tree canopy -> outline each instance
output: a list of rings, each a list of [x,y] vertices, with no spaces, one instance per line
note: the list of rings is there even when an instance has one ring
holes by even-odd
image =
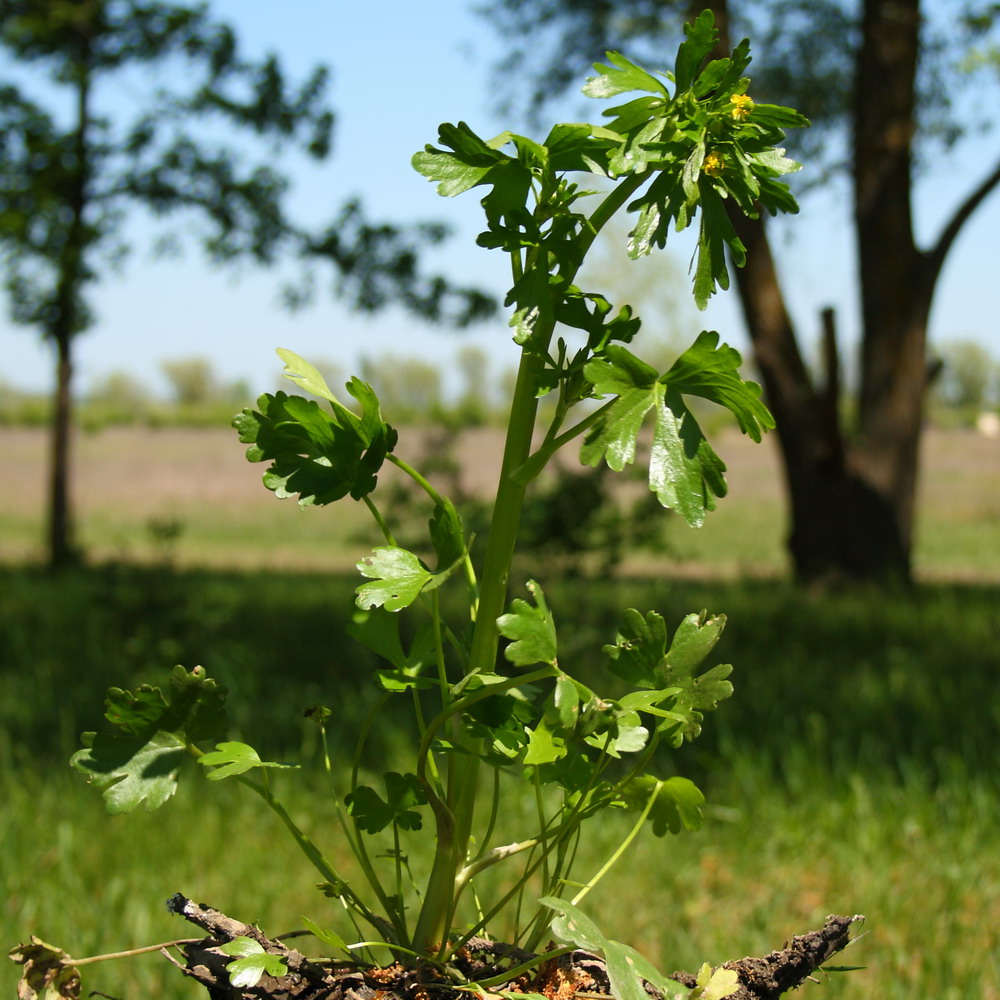
[[[370,221],[359,202],[327,207],[329,220],[309,229],[290,219],[285,209],[288,180],[276,165],[282,152],[296,149],[318,160],[329,155],[334,117],[325,97],[329,71],[318,66],[297,85],[288,79],[276,56],[254,62],[243,55],[234,29],[212,19],[207,6],[143,0],[0,0],[0,42],[18,79],[0,79],[0,254],[13,321],[36,328],[55,348],[57,366],[49,540],[52,563],[71,561],[74,555],[68,497],[69,439],[73,339],[96,323],[88,292],[127,252],[126,220],[139,208],[162,220],[184,217],[209,261],[224,264],[246,259],[263,266],[292,256],[304,266],[331,265],[334,292],[354,308],[371,312],[394,302],[425,318],[463,325],[489,314],[493,303],[476,289],[460,288],[419,268],[420,248],[443,239],[447,230],[435,223],[405,227]],[[140,97],[128,115],[108,103],[105,83],[113,79],[131,80]],[[289,302],[299,305],[313,293],[315,277],[288,291]]]

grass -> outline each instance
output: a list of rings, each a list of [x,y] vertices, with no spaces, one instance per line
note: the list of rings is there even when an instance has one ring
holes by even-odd
[[[843,960],[866,971],[833,975],[817,997],[949,997],[997,1000],[997,929],[1000,925],[1000,853],[994,848],[1000,802],[995,756],[1000,720],[994,695],[1000,587],[985,585],[927,585],[911,595],[808,595],[780,582],[644,581],[545,586],[566,641],[560,653],[598,669],[600,644],[611,636],[619,607],[658,608],[672,622],[693,608],[724,609],[731,617],[718,657],[734,662],[737,694],[710,718],[700,740],[658,764],[698,779],[711,801],[704,831],[663,840],[641,839],[606,883],[587,898],[588,909],[605,927],[672,969],[770,949],[835,912],[865,912],[871,931]],[[110,566],[53,580],[37,571],[9,570],[0,575],[0,591],[9,597],[0,625],[0,769],[1,936],[11,945],[33,932],[79,956],[152,943],[188,933],[161,905],[177,889],[278,933],[301,925],[301,914],[333,926],[337,906],[314,891],[315,876],[265,809],[233,787],[183,783],[177,800],[160,813],[107,818],[95,793],[73,778],[64,763],[77,731],[99,722],[99,693],[109,684],[161,679],[164,666],[199,661],[233,688],[236,727],[269,756],[311,758],[315,736],[300,718],[304,704],[350,704],[337,753],[342,762],[360,716],[370,658],[338,634],[355,580],[300,573],[265,575]],[[154,955],[88,969],[85,986],[119,997],[195,995],[160,958]],[[281,780],[294,814],[335,855],[330,800],[297,772]],[[600,822],[579,872],[587,877],[624,829],[622,822]],[[407,730],[391,719],[380,745],[391,763]],[[507,823],[530,806],[516,793],[505,801]],[[16,969],[0,965],[0,988],[14,988]]]

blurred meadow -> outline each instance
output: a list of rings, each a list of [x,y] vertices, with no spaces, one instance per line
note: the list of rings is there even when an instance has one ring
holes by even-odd
[[[697,833],[641,838],[587,902],[595,918],[670,970],[769,950],[835,912],[867,914],[867,933],[842,959],[864,970],[830,974],[803,989],[811,996],[997,1000],[1000,893],[997,664],[1000,647],[1000,443],[967,431],[932,431],[926,436],[917,587],[909,592],[806,593],[785,580],[779,483],[770,443],[756,448],[725,428],[718,437],[732,492],[699,532],[666,518],[659,549],[630,553],[616,574],[561,580],[534,565],[563,631],[561,654],[597,672],[601,644],[612,640],[619,607],[657,608],[671,625],[701,607],[730,616],[717,659],[734,664],[735,695],[707,720],[702,738],[657,765],[693,777],[708,795],[705,827]],[[65,764],[82,730],[98,726],[106,687],[163,681],[169,666],[200,664],[229,688],[233,728],[271,758],[317,762],[316,734],[301,716],[309,704],[351,705],[334,736],[334,768],[344,769],[370,693],[371,654],[342,635],[356,581],[349,569],[373,542],[354,503],[303,511],[266,493],[230,430],[112,428],[79,436],[77,489],[82,542],[92,557],[88,567],[51,577],[40,568],[43,433],[29,428],[1,428],[3,452],[15,485],[0,495],[0,900],[0,934],[9,948],[33,933],[78,957],[167,941],[189,933],[162,905],[177,890],[278,934],[301,926],[303,915],[344,932],[336,904],[315,890],[315,876],[272,815],[225,783],[206,788],[195,774],[161,812],[108,818],[99,799]],[[199,993],[157,954],[85,968],[84,988],[117,997],[193,997]],[[334,857],[340,854],[329,795],[314,769],[283,774],[277,787],[298,822]],[[453,456],[469,494],[481,489],[495,461],[495,431],[485,426],[458,439]],[[581,875],[588,876],[628,826],[604,820],[581,849]],[[392,756],[411,735],[392,712],[370,748]],[[531,806],[514,793],[505,800],[503,825]],[[17,969],[4,962],[1,987],[11,996]],[[416,431],[400,447],[433,448]]]

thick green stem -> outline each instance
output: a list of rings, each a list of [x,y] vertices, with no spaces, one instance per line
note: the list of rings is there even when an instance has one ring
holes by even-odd
[[[533,333],[531,349],[523,349],[509,415],[504,452],[480,583],[479,604],[471,642],[467,674],[494,672],[499,638],[496,621],[505,611],[509,576],[528,480],[518,473],[530,459],[537,412],[537,390],[545,367],[544,355],[553,334],[554,320],[550,317],[539,322]],[[416,949],[444,952],[462,872],[466,864],[474,821],[479,765],[475,747],[467,747],[468,752],[450,755],[446,810],[435,810],[438,826],[435,857],[413,939]],[[648,178],[645,174],[624,179],[600,204],[590,218],[588,226],[578,237],[580,263],[598,232]],[[569,284],[573,281],[578,264],[563,276]],[[535,261],[528,261],[525,270],[537,262],[543,249],[534,248]],[[516,277],[520,269],[520,257],[511,255]]]
[[[505,610],[508,580],[526,487],[515,480],[513,474],[529,457],[537,407],[536,388],[542,361],[538,357],[525,351],[522,356],[509,419],[505,449],[481,579],[478,613],[473,633],[467,670],[469,674],[494,672],[499,637],[495,621]],[[452,755],[449,762],[448,800],[453,819],[450,829],[439,830],[435,857],[422,908],[415,930],[414,943],[417,948],[436,948],[444,945],[456,889],[456,880],[465,863],[472,832],[479,763],[478,757],[470,754]]]

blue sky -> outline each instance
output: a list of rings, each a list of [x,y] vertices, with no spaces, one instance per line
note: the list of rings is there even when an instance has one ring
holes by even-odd
[[[464,119],[485,136],[524,124],[499,120],[494,113],[490,69],[501,51],[492,29],[472,12],[470,0],[435,0],[431,2],[316,0],[213,0],[212,13],[236,26],[248,54],[279,53],[287,72],[301,80],[318,62],[328,63],[334,71],[330,99],[338,115],[333,158],[319,165],[289,158],[284,165],[294,181],[292,208],[301,219],[326,220],[348,196],[361,195],[370,218],[405,221],[436,219],[451,223],[456,236],[427,262],[458,279],[502,292],[506,286],[503,258],[472,245],[480,224],[476,193],[445,201],[409,165],[411,154],[436,137],[438,123]],[[279,273],[246,268],[241,274],[209,268],[195,251],[178,260],[154,261],[148,251],[153,230],[139,217],[130,223],[136,249],[120,274],[107,278],[94,292],[98,324],[77,341],[77,388],[116,370],[126,370],[161,392],[160,361],[195,356],[207,358],[223,379],[247,379],[257,391],[274,387],[279,366],[273,348],[284,346],[312,359],[334,362],[348,375],[362,354],[373,358],[387,352],[440,360],[445,367],[464,343],[485,346],[498,365],[513,364],[516,355],[503,319],[463,334],[438,331],[394,311],[370,319],[353,315],[327,297],[292,317],[278,302]],[[774,232],[792,306],[803,331],[818,330],[819,309],[835,303],[845,339],[856,329],[848,189],[843,182],[805,200],[801,216]],[[996,192],[965,230],[945,269],[932,316],[932,339],[975,338],[1000,356],[1000,278],[993,234],[1000,230],[1000,192]],[[948,211],[996,160],[997,139],[987,135],[931,171],[923,181],[917,207],[918,235],[929,242]],[[0,379],[24,389],[43,390],[51,386],[51,355],[33,330],[13,326],[0,316]],[[700,316],[685,309],[682,327],[690,340],[704,325],[745,352],[746,343],[735,295],[722,295]],[[670,256],[675,273],[686,269],[691,244],[679,238]],[[106,93],[110,102],[128,101],[128,86]]]

